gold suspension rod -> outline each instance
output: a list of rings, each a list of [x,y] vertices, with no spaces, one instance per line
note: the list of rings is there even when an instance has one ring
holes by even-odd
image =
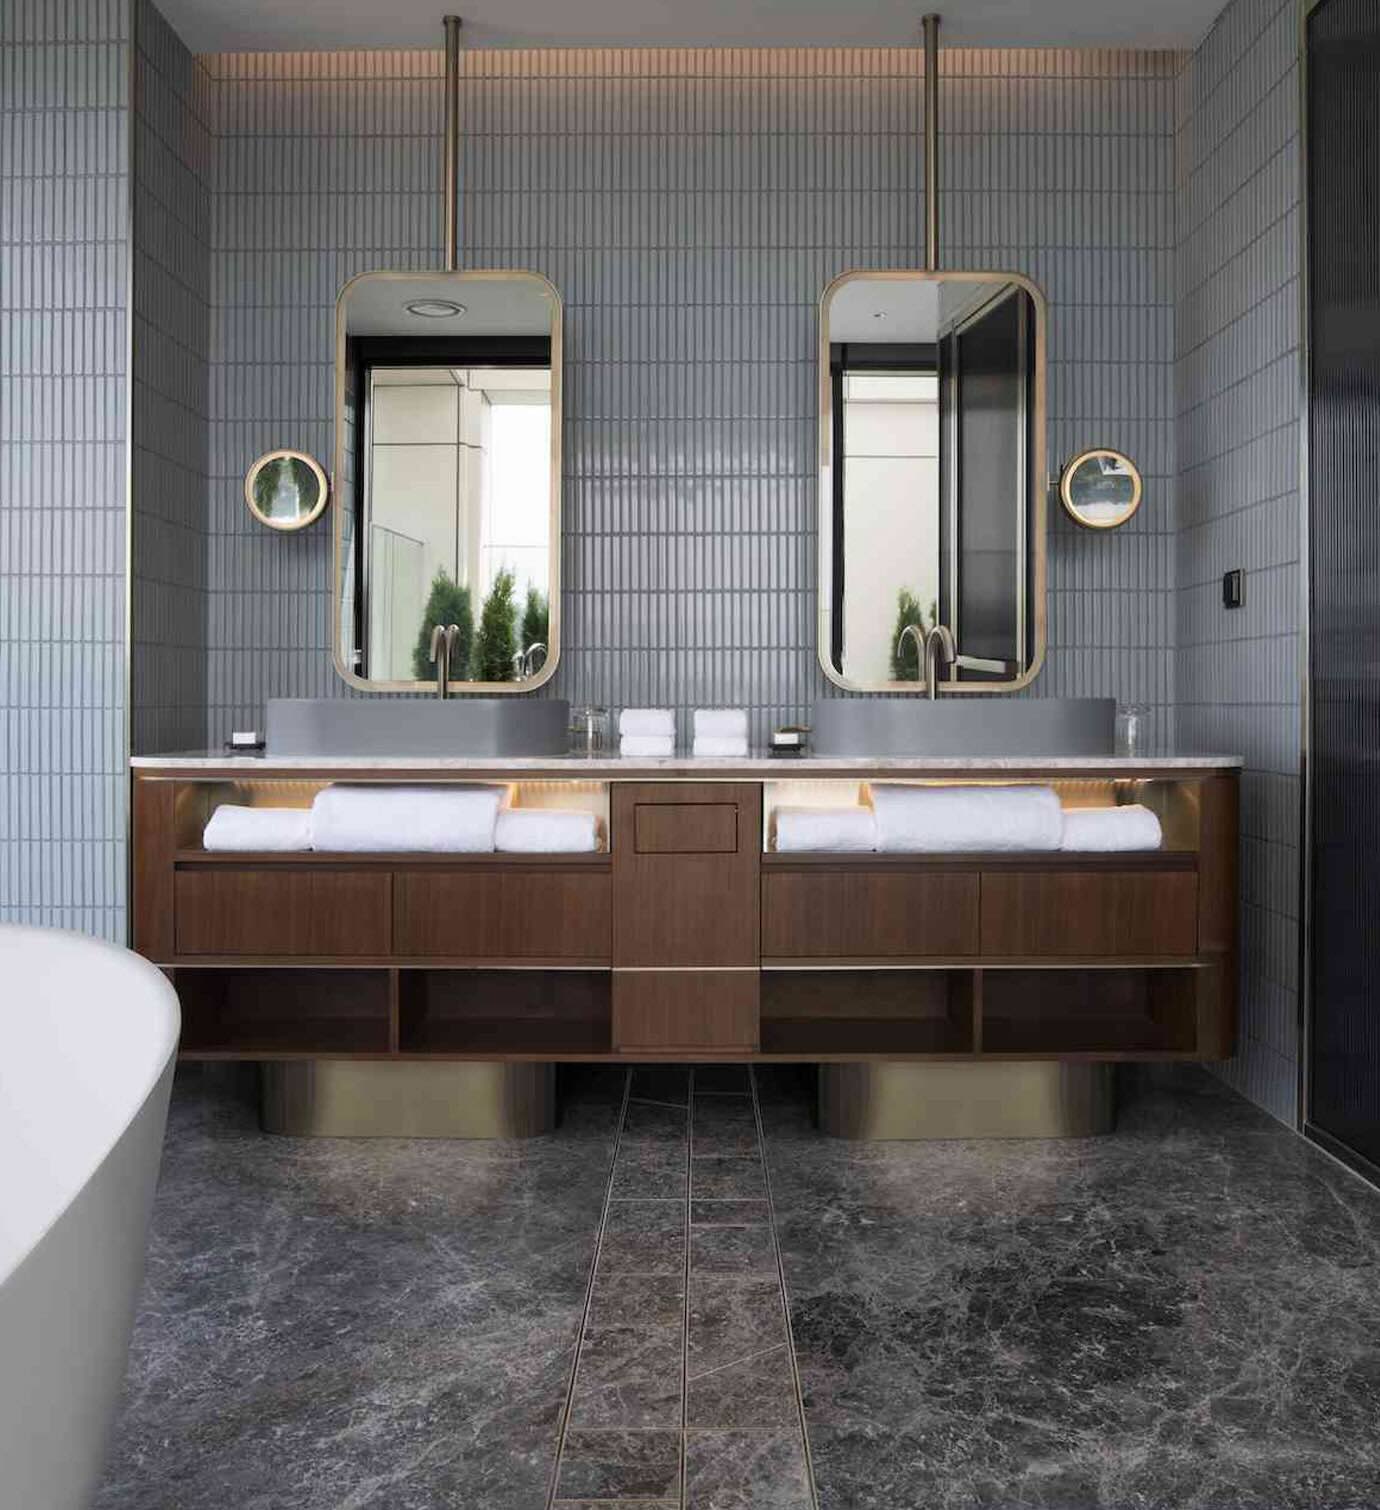
[[[445,34],[445,120],[443,166],[445,269],[452,272],[458,270],[458,214],[459,90],[459,73],[461,17],[447,14],[443,19]]]
[[[941,17],[931,12],[922,18],[925,69],[924,156],[925,211],[926,222],[925,241],[925,268],[934,272],[939,266],[939,104],[938,37]]]

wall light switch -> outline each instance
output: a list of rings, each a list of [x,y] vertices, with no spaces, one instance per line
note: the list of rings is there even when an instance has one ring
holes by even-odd
[[[1238,567],[1225,573],[1222,580],[1222,592],[1224,608],[1232,609],[1242,607],[1244,600],[1244,571]]]

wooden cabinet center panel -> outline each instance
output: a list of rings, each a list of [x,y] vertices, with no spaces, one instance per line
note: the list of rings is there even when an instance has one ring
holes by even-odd
[[[175,945],[178,955],[233,956],[379,957],[389,955],[392,941],[392,877],[386,872],[352,872],[321,869],[215,869],[178,871],[175,877]]]
[[[619,784],[613,792],[614,965],[643,967],[754,966],[759,959],[761,790],[757,784],[675,783]]]
[[[634,848],[640,854],[689,854],[698,853],[735,854],[739,848],[737,803],[640,803],[634,807]]]

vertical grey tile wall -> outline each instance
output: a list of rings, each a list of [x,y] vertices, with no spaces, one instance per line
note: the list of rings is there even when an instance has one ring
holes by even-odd
[[[462,108],[462,260],[470,266],[529,267],[552,277],[567,302],[564,661],[549,690],[581,701],[748,704],[757,734],[831,692],[815,659],[815,348],[817,299],[829,278],[850,266],[915,266],[922,242],[921,59],[916,50],[682,50],[483,51],[466,55]],[[1167,734],[1173,699],[1173,88],[1180,57],[1165,52],[945,51],[944,250],[948,264],[1028,271],[1051,298],[1051,459],[1089,442],[1122,446],[1144,462],[1149,500],[1132,526],[1109,539],[1051,520],[1050,656],[1039,695],[1113,694],[1153,705]],[[239,501],[242,472],[259,450],[287,443],[330,454],[332,303],[342,281],[364,268],[435,266],[439,260],[439,52],[208,57],[219,137],[214,201],[209,738],[258,719],[269,695],[349,695],[330,667],[330,533],[324,525],[291,538],[256,529]]]
[[[213,141],[204,115],[208,104],[205,73],[149,0],[135,0],[133,134],[134,216],[131,517],[131,740],[134,753],[198,748],[205,733],[208,530],[210,193]]]
[[[382,268],[431,268],[441,262],[440,53],[391,51],[207,56],[200,60],[209,73],[217,142],[212,223],[212,341],[209,517],[208,739],[216,745],[234,728],[261,727],[264,701],[271,696],[350,696],[331,659],[331,533],[329,517],[301,534],[279,534],[255,523],[243,504],[244,471],[258,454],[283,445],[304,448],[330,465],[332,449],[334,306],[341,285],[358,272]]]
[[[4,0],[0,19],[0,918],[123,938],[126,859],[125,561],[126,549],[130,14],[128,0]]]
[[[1240,1052],[1223,1072],[1231,1084],[1289,1123],[1297,1112],[1300,782],[1301,544],[1299,294],[1300,196],[1297,0],[1234,0],[1181,73],[1177,114],[1178,259],[1176,324],[1179,502],[1176,674],[1180,732],[1193,745],[1242,751],[1248,762],[1243,787],[1243,966]],[[1220,575],[1235,566],[1247,570],[1246,604],[1239,610],[1222,609]]]

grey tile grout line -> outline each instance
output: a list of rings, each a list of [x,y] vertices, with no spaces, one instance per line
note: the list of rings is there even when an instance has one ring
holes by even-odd
[[[618,1158],[629,1105],[633,1071],[630,1067],[626,1074],[624,1092],[620,1107],[610,1160],[605,1192],[588,1279],[584,1304],[581,1311],[564,1405],[561,1412],[556,1451],[546,1502],[547,1510],[551,1510],[558,1495],[560,1474],[580,1365],[584,1339],[588,1322],[618,1165]]]
[[[689,1067],[686,1114],[686,1171],[687,1177],[685,1203],[682,1334],[682,1395],[679,1440],[680,1473],[679,1482],[679,1503],[682,1510],[686,1510],[688,1502],[688,1434],[689,1336],[691,1309],[691,1258],[694,1162],[693,1155],[695,1080],[697,1074],[692,1063]]]
[[[748,1069],[767,1204],[767,1213],[776,1263],[780,1301],[785,1325],[786,1345],[797,1409],[803,1456],[810,1502],[814,1510],[820,1509],[794,1340],[788,1294],[778,1236],[766,1140],[760,1107],[755,1066],[749,1064]]]

